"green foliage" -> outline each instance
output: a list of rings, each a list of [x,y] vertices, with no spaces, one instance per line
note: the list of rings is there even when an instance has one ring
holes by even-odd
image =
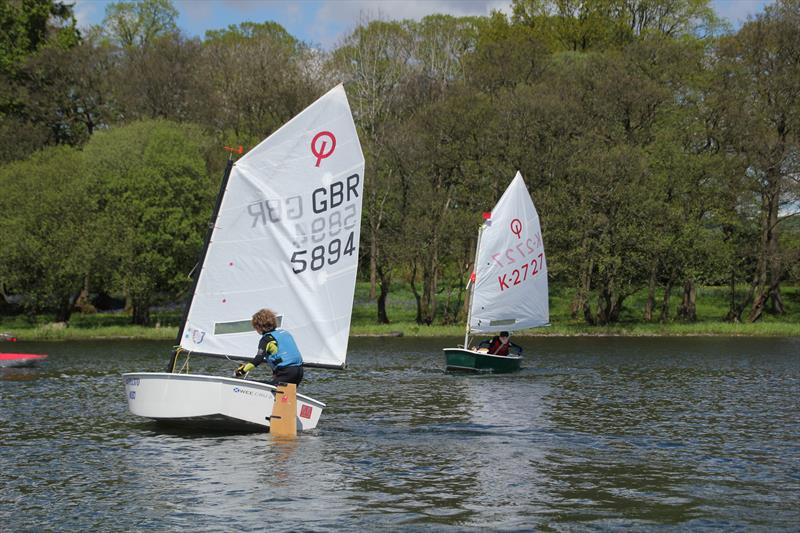
[[[170,0],[141,0],[134,2],[114,2],[107,5],[103,25],[106,35],[112,42],[124,48],[145,48],[156,39],[163,36],[177,33],[176,20],[179,14]]]
[[[36,64],[41,56],[50,56],[66,53],[77,45],[80,39],[71,5],[51,0],[4,0],[0,5],[0,163],[18,159],[49,144],[56,144],[63,136],[56,119],[52,121],[54,108],[58,110],[58,99],[53,100],[53,92],[42,94],[38,89],[45,84],[41,80],[49,78]]]
[[[97,244],[104,258],[104,274],[112,289],[128,295],[134,308],[134,322],[147,323],[149,306],[154,303],[159,292],[174,295],[186,288],[188,277],[202,244],[203,230],[209,216],[216,187],[207,178],[203,155],[206,142],[202,133],[195,127],[160,121],[144,121],[95,135],[85,148],[89,172],[95,185],[102,211],[98,216],[104,239]]]
[[[73,303],[84,284],[94,257],[92,228],[96,210],[90,199],[91,187],[83,168],[83,158],[79,151],[65,146],[44,149],[27,160],[0,167],[0,212],[4,213],[0,221],[0,233],[3,237],[3,244],[0,248],[0,282],[8,293],[21,296],[23,305],[31,314],[47,309],[55,310],[59,321],[67,320]]]
[[[9,0],[0,4],[0,161],[27,160],[3,168],[2,228],[10,243],[0,251],[0,282],[7,293],[25,295],[28,310],[68,314],[68,302],[80,291],[125,294],[138,322],[146,322],[150,304],[179,299],[200,246],[224,158],[206,156],[211,143],[252,147],[337,83],[344,82],[366,160],[360,275],[371,283],[362,301],[379,312],[356,308],[358,319],[462,325],[466,279],[470,272],[480,212],[490,210],[518,169],[524,176],[541,217],[557,320],[577,329],[579,324],[629,324],[644,317],[650,333],[677,320],[704,322],[712,298],[716,318],[768,321],[795,313],[800,301],[781,284],[797,282],[800,142],[800,7],[796,0],[778,0],[735,32],[725,33],[708,0],[514,0],[511,16],[463,17],[435,14],[419,20],[363,20],[330,52],[312,49],[274,22],[251,22],[207,32],[203,40],[187,38],[176,28],[177,12],[171,0],[147,0],[109,4],[104,23],[79,39],[69,6],[50,0]],[[84,154],[67,149],[30,153],[58,143],[85,147]],[[64,203],[41,191],[43,179],[52,180]],[[62,250],[60,242],[80,240],[80,246]],[[719,286],[713,296],[704,286]]]
[[[78,35],[72,11],[72,5],[51,0],[4,0],[0,5],[0,74],[10,74],[12,79],[15,71],[28,57],[44,46],[49,45],[65,48],[73,47],[78,41]]]

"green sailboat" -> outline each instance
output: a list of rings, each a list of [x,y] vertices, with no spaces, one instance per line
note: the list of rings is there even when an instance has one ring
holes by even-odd
[[[520,370],[523,356],[512,349],[490,346],[488,350],[472,344],[476,335],[494,334],[502,331],[511,332],[549,325],[547,265],[538,214],[522,177],[519,171],[490,214],[486,214],[478,235],[474,270],[467,287],[468,301],[468,314],[465,337],[463,346],[444,349],[446,371],[459,371],[505,373]]]

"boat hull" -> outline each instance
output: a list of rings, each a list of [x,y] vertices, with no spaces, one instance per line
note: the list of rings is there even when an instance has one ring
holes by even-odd
[[[506,356],[492,355],[485,353],[459,348],[444,348],[446,371],[476,372],[507,373],[518,371],[521,365],[522,357],[513,355]]]
[[[0,355],[0,367],[26,367],[35,365],[38,362],[47,358],[47,355],[31,354],[10,354],[4,353]]]
[[[123,374],[129,410],[132,414],[152,419],[163,423],[209,429],[253,431],[268,431],[275,395],[276,387],[258,382],[226,377],[202,375],[140,372]],[[298,431],[314,430],[326,404],[298,393],[296,422]]]

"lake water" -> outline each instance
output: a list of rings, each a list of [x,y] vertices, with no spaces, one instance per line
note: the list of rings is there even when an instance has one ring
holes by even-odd
[[[96,531],[421,530],[471,530],[694,529],[797,530],[800,517],[800,339],[717,339],[534,338],[522,340],[527,358],[521,373],[475,376],[444,374],[441,347],[455,345],[460,339],[352,339],[347,371],[309,369],[299,391],[329,404],[317,429],[285,442],[264,434],[226,435],[168,430],[128,413],[121,373],[163,370],[171,344],[147,342],[0,343],[0,350],[50,354],[48,360],[36,368],[0,369],[0,531]],[[234,363],[193,358],[192,372],[232,373]]]

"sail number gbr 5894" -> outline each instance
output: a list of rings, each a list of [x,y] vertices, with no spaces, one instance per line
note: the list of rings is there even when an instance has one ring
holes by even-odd
[[[294,250],[290,259],[293,272],[297,275],[308,270],[319,271],[326,265],[335,265],[345,256],[351,256],[356,253],[355,227],[358,222],[357,209],[359,174],[353,174],[342,180],[336,181],[327,186],[314,189],[310,196],[295,195],[281,200],[269,200],[249,205],[249,213],[253,218],[253,227],[259,224],[273,223],[283,221],[290,230]],[[307,213],[310,206],[312,213]]]

